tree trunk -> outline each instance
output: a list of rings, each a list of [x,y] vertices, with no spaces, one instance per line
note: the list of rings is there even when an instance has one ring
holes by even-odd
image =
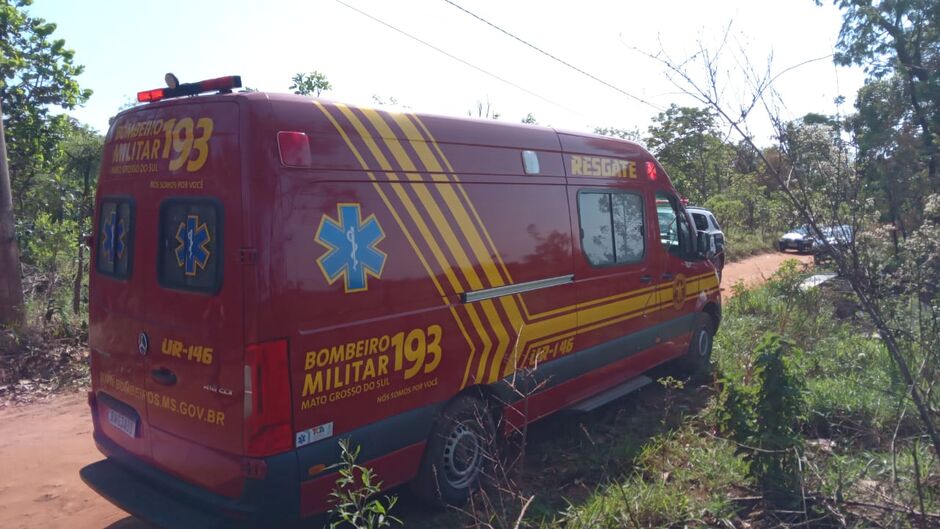
[[[0,102],[0,326],[22,323],[24,315],[23,310],[23,297],[21,271],[21,267],[15,235],[13,206],[4,132],[2,120],[2,102]]]
[[[84,235],[80,230],[78,238],[78,263],[73,285],[73,290],[72,309],[74,314],[79,314],[81,302],[81,291],[83,283],[84,267]]]
[[[78,265],[73,287],[73,299],[72,306],[74,314],[79,314],[81,305],[81,291],[83,283],[84,271],[85,222],[90,216],[90,209],[88,206],[88,198],[90,189],[90,178],[93,164],[87,163],[84,171],[83,192],[78,222],[79,229],[78,252]]]

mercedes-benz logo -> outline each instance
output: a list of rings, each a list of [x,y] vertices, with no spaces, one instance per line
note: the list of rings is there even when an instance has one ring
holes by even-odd
[[[149,350],[149,336],[144,332],[140,332],[138,339],[138,350],[141,355],[146,355]]]

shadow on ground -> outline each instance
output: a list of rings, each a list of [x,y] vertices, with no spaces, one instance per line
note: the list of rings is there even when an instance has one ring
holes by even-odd
[[[105,529],[154,529],[154,527],[136,518],[129,516],[129,517],[122,519],[107,526]]]
[[[683,389],[669,389],[655,382],[637,392],[619,399],[591,412],[579,414],[560,412],[531,425],[529,429],[524,469],[518,481],[527,495],[536,495],[528,511],[529,517],[553,519],[569,506],[583,504],[600,485],[624,479],[632,473],[634,461],[650,439],[678,427],[684,417],[694,415],[704,409],[712,392],[710,385],[687,383]],[[393,491],[400,496],[394,514],[404,521],[406,527],[424,529],[464,526],[469,520],[466,515],[452,510],[430,510],[411,496],[406,487]],[[647,374],[655,380],[670,374],[664,367]]]

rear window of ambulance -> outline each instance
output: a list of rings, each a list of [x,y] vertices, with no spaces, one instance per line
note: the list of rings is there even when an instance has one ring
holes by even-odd
[[[101,200],[99,219],[99,225],[97,238],[96,269],[98,273],[120,279],[126,279],[130,277],[132,260],[131,253],[133,238],[134,207],[131,199],[107,197]]]
[[[158,242],[158,270],[159,282],[164,287],[212,294],[218,291],[222,283],[222,263],[221,256],[223,240],[222,236],[223,214],[221,205],[218,201],[209,199],[176,198],[165,200],[160,206],[160,234]]]

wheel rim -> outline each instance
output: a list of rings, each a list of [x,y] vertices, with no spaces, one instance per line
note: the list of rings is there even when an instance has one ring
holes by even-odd
[[[484,455],[481,441],[474,429],[464,422],[455,422],[454,426],[445,439],[443,454],[443,471],[445,479],[450,486],[458,489],[468,487],[480,474]]]
[[[705,357],[709,355],[711,343],[711,337],[707,330],[701,329],[698,335],[697,344],[698,352],[700,356]]]

